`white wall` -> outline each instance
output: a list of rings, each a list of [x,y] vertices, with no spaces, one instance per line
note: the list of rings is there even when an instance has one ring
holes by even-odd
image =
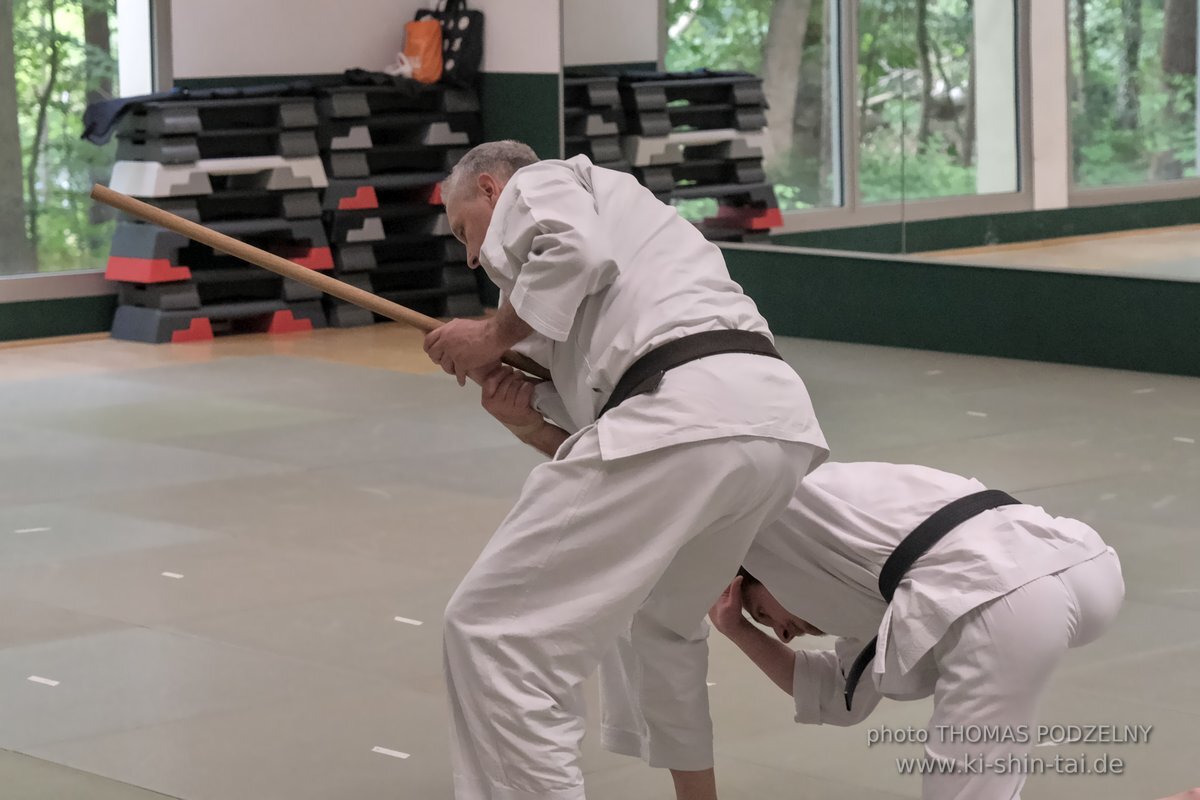
[[[485,14],[485,46],[482,68],[484,72],[557,73],[561,70],[562,54],[560,0],[469,0],[469,7]]]
[[[117,32],[118,72],[117,91],[122,96],[131,96],[147,94],[153,91],[152,42],[150,4],[144,0],[117,0]]]
[[[433,6],[433,1],[411,0],[171,0],[172,58],[175,78],[338,73],[353,67],[377,70],[392,62],[403,43],[405,23],[411,20],[418,8]],[[561,61],[559,0],[474,0],[469,7],[485,12],[485,72],[559,72]]]
[[[1014,67],[1015,11],[1012,0],[976,0],[974,7],[973,54],[976,66],[975,108],[976,118],[976,191],[981,194],[1014,192],[1018,190],[1018,159],[1016,71]]]
[[[226,0],[171,0],[171,14],[173,75],[178,78],[334,73],[355,67],[377,70],[392,62],[403,44],[403,26],[423,3],[415,0]]]
[[[655,0],[563,0],[564,64],[570,66],[640,62],[656,63],[658,59],[660,4]]]
[[[1067,0],[1037,0],[1031,3],[1030,16],[1031,36],[1030,47],[1032,82],[1030,101],[1031,112],[1034,208],[1038,210],[1068,207],[1071,176],[1070,105],[1068,95],[1068,57]]]

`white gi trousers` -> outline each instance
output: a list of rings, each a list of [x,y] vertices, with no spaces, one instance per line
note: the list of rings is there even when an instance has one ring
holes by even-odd
[[[923,800],[1018,800],[1029,769],[1022,766],[1034,743],[991,741],[971,743],[951,731],[984,725],[1017,731],[1022,725],[1032,739],[1036,732],[1038,704],[1051,675],[1068,649],[1085,645],[1097,639],[1115,619],[1124,598],[1124,584],[1117,555],[1111,551],[1054,574],[1039,578],[964,615],[949,629],[932,651],[937,671],[934,694],[934,711],[927,729],[926,757],[956,765],[948,775],[931,769],[923,776],[922,793]]]
[[[594,425],[566,443],[554,459],[533,469],[515,506],[453,595],[444,615],[444,657],[451,711],[451,754],[457,800],[575,800],[585,797],[579,749],[584,732],[582,685],[623,632],[635,627],[642,649],[641,680],[662,698],[650,716],[666,748],[687,754],[695,770],[712,766],[711,724],[707,698],[707,610],[734,575],[758,530],[783,511],[820,447],[767,438],[735,437],[687,443],[610,461],[603,461]]]
[[[935,661],[934,710],[927,729],[926,758],[945,760],[947,770],[924,769],[922,789],[923,800],[1018,800],[1026,775],[1010,766],[1006,775],[997,775],[995,769],[976,772],[980,764],[1019,763],[1032,744],[1002,743],[998,735],[985,742],[965,730],[970,726],[989,726],[1017,731],[1024,725],[1031,738],[1036,732],[1037,704],[1052,673],[1068,648],[1082,646],[1098,638],[1115,618],[1123,600],[1124,586],[1117,555],[1111,550],[1092,559],[1028,583],[965,614],[946,633],[929,656]],[[637,642],[628,636],[603,661],[600,672],[603,721],[602,742],[607,750],[644,759],[654,766],[680,768],[656,746],[659,733],[650,721],[661,703],[652,686],[640,685]],[[828,682],[834,713],[827,722],[845,726],[863,721],[880,698],[868,672],[858,686],[852,712],[842,712],[843,678],[833,651],[809,652],[809,656],[825,656],[840,679]],[[817,688],[797,684],[795,692]]]

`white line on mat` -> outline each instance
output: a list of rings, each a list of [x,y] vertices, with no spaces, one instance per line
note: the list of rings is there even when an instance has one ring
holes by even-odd
[[[377,746],[372,748],[372,752],[400,759],[409,759],[410,754]]]
[[[1174,437],[1174,441],[1181,443],[1190,444],[1195,444],[1196,442],[1195,438],[1185,437]]]
[[[1156,390],[1153,388],[1142,388],[1134,391],[1133,393],[1138,395],[1143,394],[1147,394],[1152,393]]]
[[[394,617],[394,619],[397,622],[414,626],[420,626],[424,623],[418,620],[417,620],[399,616]]]
[[[55,687],[59,685],[59,681],[54,680],[34,675],[28,677],[28,681],[52,687]]]
[[[935,370],[929,370],[925,372],[925,375],[930,376],[934,376],[942,374],[942,370],[933,369]]]
[[[164,577],[174,579],[181,579],[185,576],[182,574],[171,572],[164,572],[160,574]]]
[[[48,527],[31,527],[33,528],[18,529],[13,532],[20,534],[36,533],[47,532],[52,529]]]
[[[715,682],[706,682],[708,687],[713,687],[717,685]]]
[[[984,412],[974,411],[967,411],[967,416],[979,417],[984,418],[988,416],[988,414]]]

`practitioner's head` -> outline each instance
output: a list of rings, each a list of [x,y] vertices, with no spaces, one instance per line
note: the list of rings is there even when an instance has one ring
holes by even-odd
[[[790,642],[794,637],[808,634],[817,635],[825,635],[821,631],[811,624],[786,610],[758,579],[743,568],[737,573],[742,579],[742,592],[743,608],[755,621],[774,630],[778,639],[785,643]]]
[[[481,144],[469,151],[457,164],[442,185],[442,195],[452,233],[467,246],[469,267],[479,267],[479,252],[491,221],[493,211],[507,182],[518,169],[536,162],[538,158],[529,146],[517,141],[505,140]]]

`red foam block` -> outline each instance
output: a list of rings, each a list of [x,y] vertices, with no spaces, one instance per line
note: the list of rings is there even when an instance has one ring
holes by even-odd
[[[210,340],[214,338],[214,334],[209,318],[203,317],[197,317],[192,319],[188,328],[184,330],[179,330],[172,333],[171,342],[176,343]]]
[[[375,188],[371,186],[362,186],[357,189],[356,194],[352,197],[339,199],[338,210],[352,210],[375,209],[379,208],[379,201]]]
[[[310,248],[298,251],[294,255],[290,254],[285,256],[290,260],[300,265],[313,270],[331,270],[335,267],[331,247],[319,247],[317,248]]]
[[[173,265],[169,259],[153,259],[129,257],[110,256],[107,262],[105,277],[110,280],[145,284],[171,282],[191,279],[191,273],[189,267]]]
[[[709,225],[746,230],[766,230],[781,226],[783,222],[781,210],[777,208],[758,209],[741,207],[729,207],[721,206],[718,211],[718,215],[705,220]]]
[[[272,334],[300,332],[313,330],[313,322],[308,319],[296,319],[290,310],[275,311],[267,328],[267,333]]]

